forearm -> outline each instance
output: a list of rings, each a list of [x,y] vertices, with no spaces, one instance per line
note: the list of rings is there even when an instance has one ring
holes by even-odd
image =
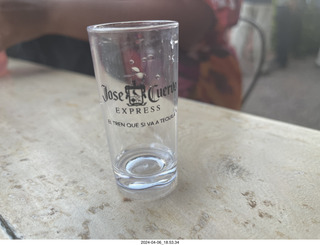
[[[49,20],[46,33],[65,35],[84,40],[88,39],[86,28],[89,25],[110,22],[133,20],[167,19],[180,21],[180,44],[182,48],[187,48],[200,40],[208,29],[212,25],[213,21],[211,10],[199,0],[109,0],[93,0],[89,1],[83,0],[51,0],[47,6],[49,15]]]
[[[180,24],[180,48],[187,49],[199,41],[213,24],[213,15],[210,8],[201,0],[89,0],[4,0],[0,0],[0,51],[21,42],[37,38],[47,34],[56,34],[68,36],[84,40],[88,39],[86,28],[88,25],[110,22],[134,20],[143,20],[162,19],[177,20]]]
[[[0,32],[0,51],[5,49],[20,42],[36,38],[46,33],[49,14],[46,1],[20,0],[0,0],[0,21],[1,25]]]

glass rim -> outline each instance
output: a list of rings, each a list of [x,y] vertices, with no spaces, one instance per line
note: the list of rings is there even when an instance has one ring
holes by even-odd
[[[99,33],[124,32],[147,31],[154,30],[169,29],[179,27],[179,23],[177,21],[167,20],[139,20],[137,21],[130,21],[114,22],[92,25],[88,26],[87,29],[88,33]]]

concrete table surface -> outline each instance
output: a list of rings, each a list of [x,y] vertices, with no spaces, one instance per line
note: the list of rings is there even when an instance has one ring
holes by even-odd
[[[217,107],[179,98],[178,126],[179,150],[179,168],[178,186],[170,195],[160,200],[149,202],[135,201],[125,198],[118,192],[112,172],[95,79],[91,77],[54,69],[22,61],[11,59],[9,64],[10,74],[0,79],[0,206],[1,223],[0,239],[16,238],[27,239],[136,239],[166,239],[263,238],[320,238],[320,132]]]

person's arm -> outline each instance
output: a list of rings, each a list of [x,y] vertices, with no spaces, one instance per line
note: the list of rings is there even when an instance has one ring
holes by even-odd
[[[3,50],[1,53],[0,51],[0,79],[3,75],[4,76],[8,73],[7,64],[8,63],[6,54]]]
[[[46,34],[56,34],[68,36],[84,40],[88,39],[86,28],[89,25],[120,21],[139,20],[158,20],[162,19],[177,20],[180,24],[180,48],[187,49],[201,39],[213,24],[214,18],[211,9],[201,0],[89,0],[49,0],[43,1],[21,0],[0,0],[0,20],[1,24],[0,35],[0,50],[6,48],[20,42],[36,38]],[[5,26],[4,30],[1,26]]]

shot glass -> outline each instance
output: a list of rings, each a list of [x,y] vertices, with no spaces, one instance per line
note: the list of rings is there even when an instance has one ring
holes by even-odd
[[[178,91],[178,23],[174,21],[159,20],[161,21],[136,21],[109,23],[91,26],[87,28],[93,60],[107,136],[109,151],[116,182],[121,192],[128,198],[150,200],[162,197],[170,193],[175,187],[177,183],[177,113]]]

